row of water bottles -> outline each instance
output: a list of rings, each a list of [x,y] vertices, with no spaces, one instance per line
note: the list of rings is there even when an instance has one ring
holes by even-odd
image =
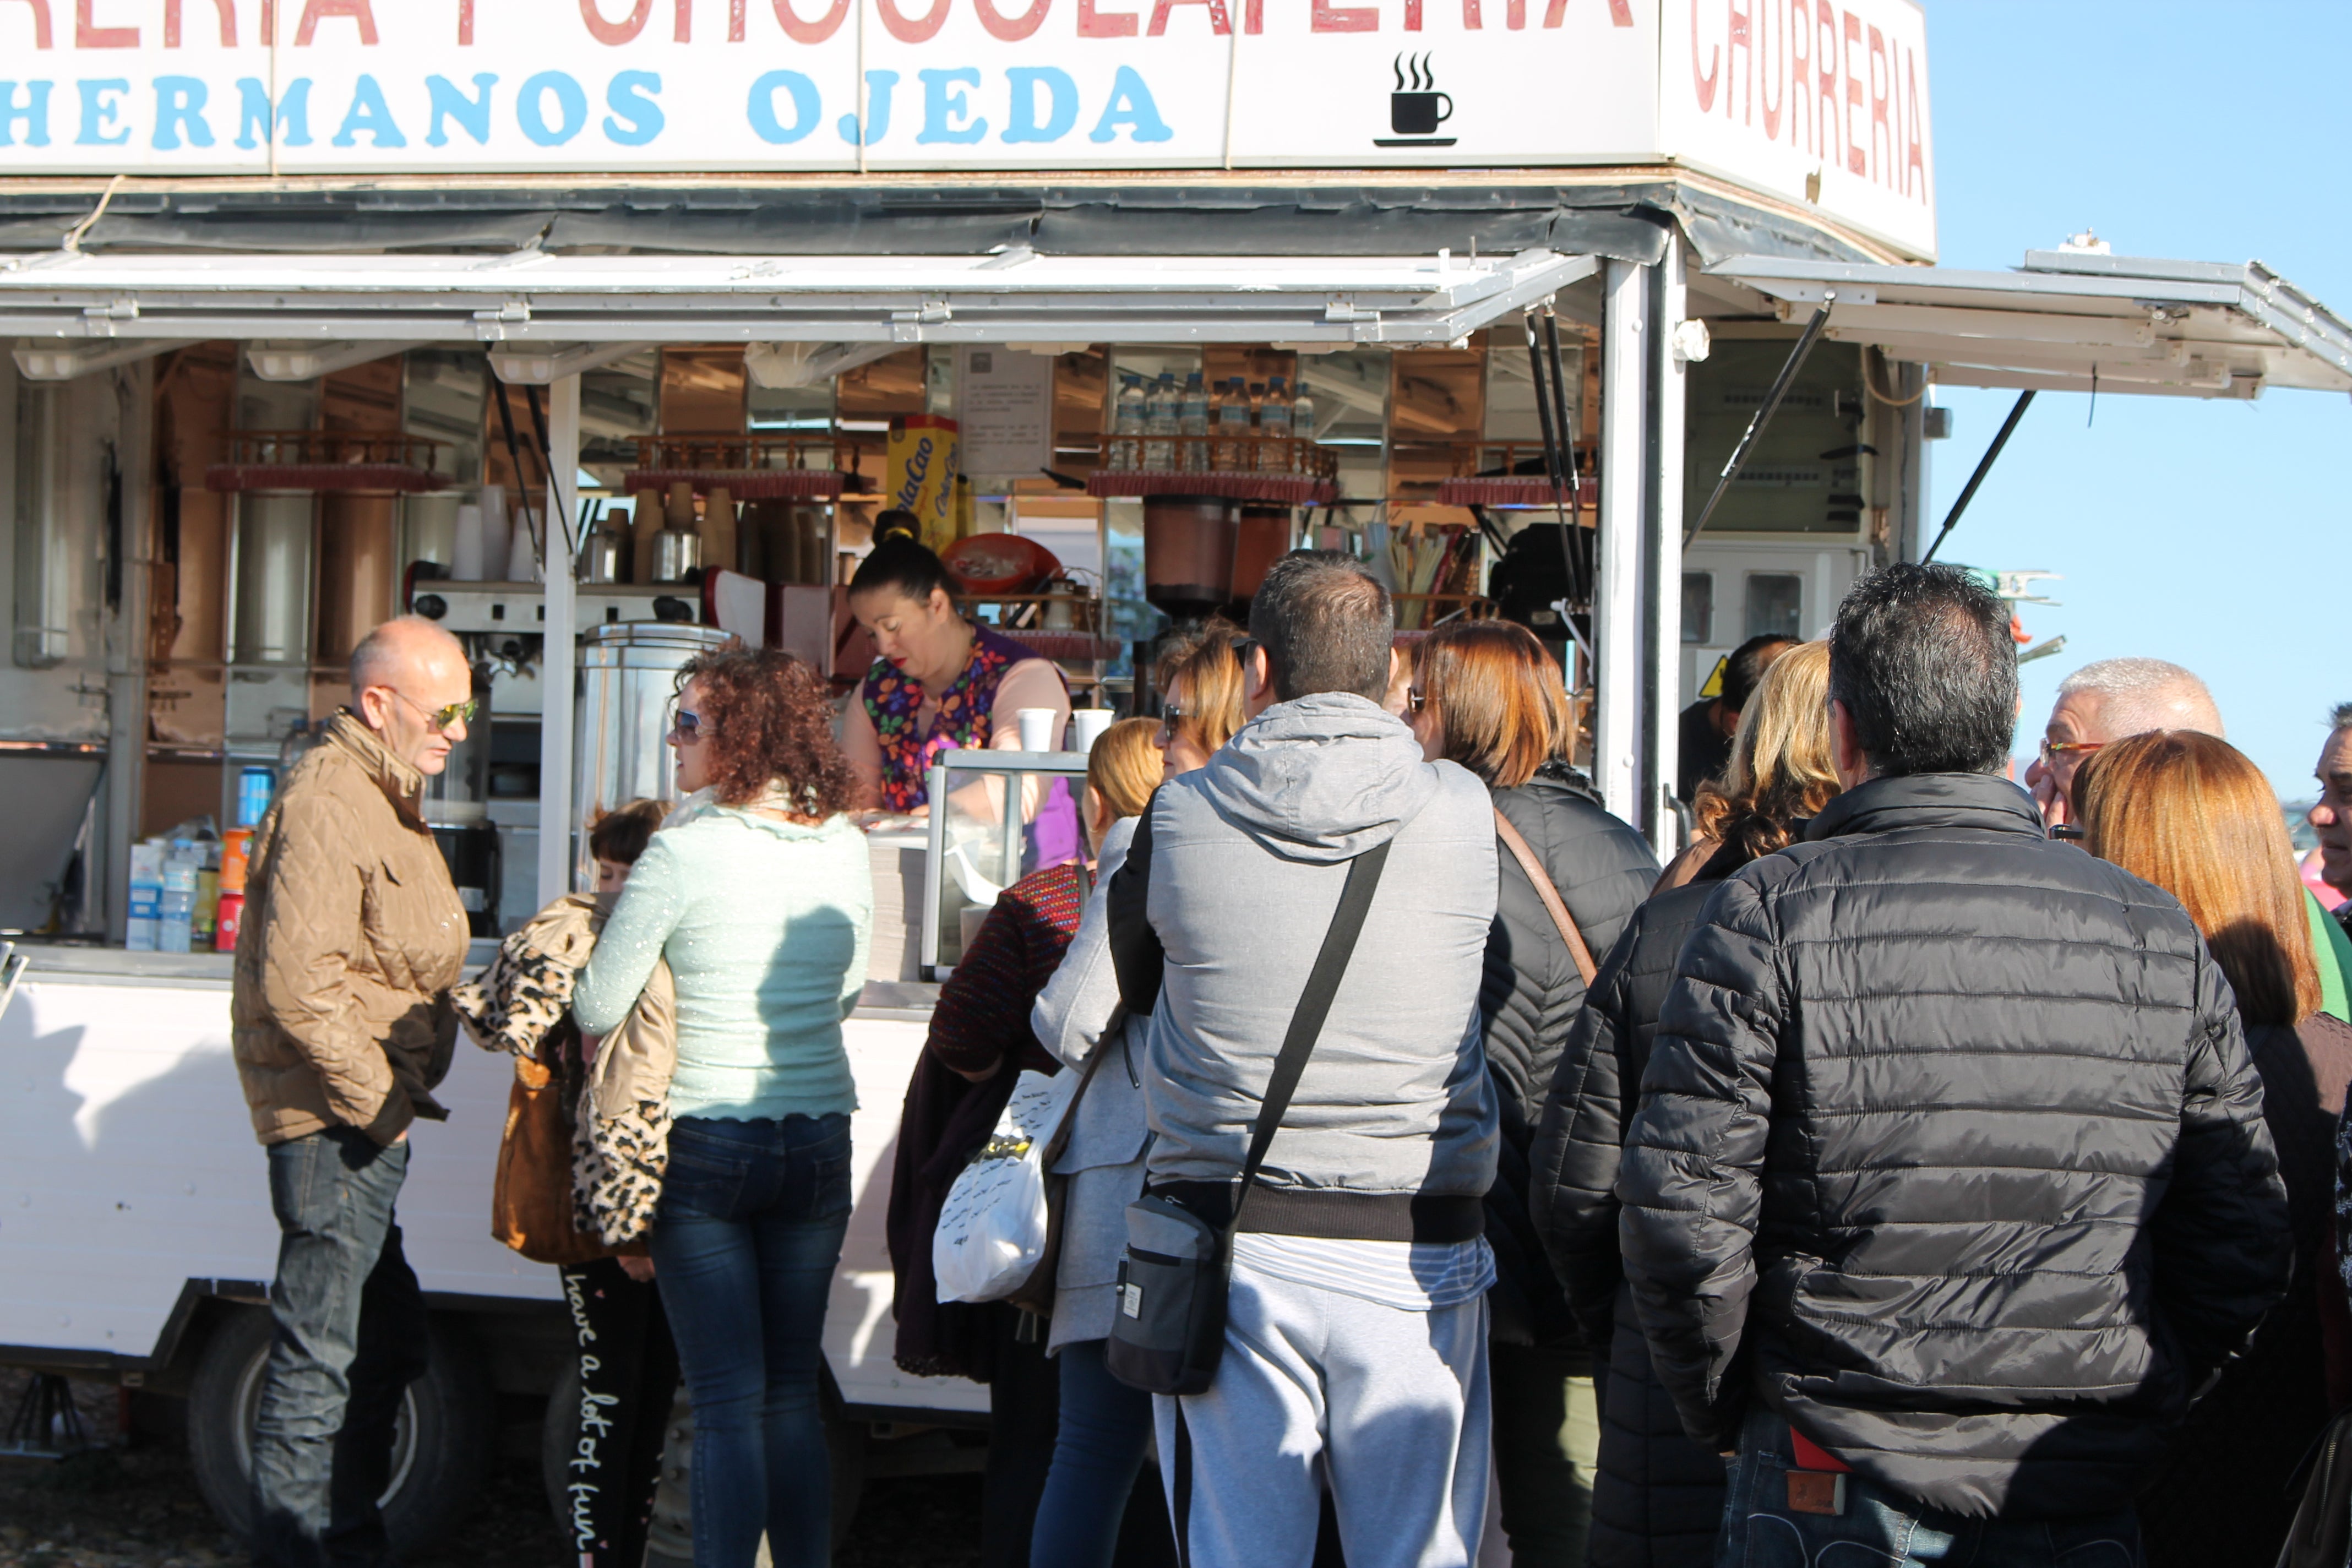
[[[1139,376],[1126,376],[1117,400],[1108,467],[1116,470],[1292,473],[1309,470],[1306,445],[1287,440],[1296,433],[1310,443],[1314,434],[1314,405],[1303,382],[1294,397],[1281,374],[1261,384],[1233,376],[1211,389],[1201,372],[1193,371],[1180,389],[1171,371],[1148,383]]]

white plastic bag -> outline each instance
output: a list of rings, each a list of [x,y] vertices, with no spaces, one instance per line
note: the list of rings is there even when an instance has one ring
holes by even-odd
[[[947,1196],[933,1237],[933,1262],[938,1300],[982,1302],[998,1299],[1016,1289],[1032,1275],[1043,1257],[1049,1231],[1043,1153],[1067,1112],[1084,1074],[1066,1069],[1053,1076],[1024,1070],[987,1144],[957,1177]]]

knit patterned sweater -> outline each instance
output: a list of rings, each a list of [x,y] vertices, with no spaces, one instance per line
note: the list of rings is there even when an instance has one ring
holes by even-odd
[[[1090,883],[1083,865],[1074,862],[1033,872],[1004,890],[942,988],[931,1019],[928,1048],[944,1064],[961,1072],[983,1072],[1009,1055],[1014,1070],[1056,1071],[1060,1064],[1037,1041],[1029,1022],[1031,1008],[1077,930]]]

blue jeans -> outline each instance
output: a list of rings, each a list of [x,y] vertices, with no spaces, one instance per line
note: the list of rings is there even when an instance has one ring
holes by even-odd
[[[690,1494],[696,1568],[751,1568],[764,1529],[775,1568],[823,1568],[830,1560],[830,1468],[820,1395],[821,1340],[830,1288],[851,1209],[849,1118],[835,1115],[747,1121],[681,1117],[671,1130],[667,1175],[649,1243],[660,1290],[696,1416]]]
[[[1717,1568],[2140,1568],[2142,1560],[2137,1515],[2129,1507],[2115,1513],[2035,1521],[1963,1518],[1925,1509],[1911,1500],[1847,1474],[1844,1512],[1835,1516],[1793,1512],[1788,1506],[1787,1471],[1796,1467],[1787,1420],[1759,1409],[1747,1418],[1728,1479],[1724,1523],[1717,1543]]]
[[[1060,1379],[1059,1426],[1048,1477],[1036,1516],[1030,1553],[1030,1568],[1111,1568],[1126,1509],[1154,1432],[1152,1396],[1118,1382],[1106,1369],[1106,1340],[1066,1343],[1057,1354]]]
[[[282,1237],[271,1300],[273,1330],[252,1443],[255,1552],[265,1568],[318,1568],[324,1564],[371,1565],[389,1560],[378,1500],[388,1486],[392,1437],[404,1389],[425,1371],[426,1316],[420,1288],[404,1256],[394,1208],[410,1156],[408,1144],[382,1147],[356,1129],[337,1127],[269,1146],[267,1152],[271,1203]]]

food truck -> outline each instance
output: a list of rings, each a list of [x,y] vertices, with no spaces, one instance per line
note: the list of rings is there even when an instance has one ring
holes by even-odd
[[[869,657],[841,592],[885,505],[916,510],[931,542],[970,550],[968,612],[1061,665],[1083,701],[1151,712],[1150,643],[1169,625],[1243,604],[1273,557],[1303,543],[1358,552],[1391,583],[1406,635],[1456,615],[1511,614],[1557,648],[1586,724],[1580,752],[1612,807],[1668,853],[1679,845],[1675,719],[1721,653],[1759,630],[1817,636],[1857,573],[1926,553],[1937,385],[2252,399],[2273,388],[2352,391],[2352,328],[2263,267],[2135,259],[2075,244],[1998,272],[1938,268],[1925,22],[1907,0],[16,0],[0,6],[0,420],[11,655],[0,670],[0,921],[31,962],[0,1031],[0,1360],[183,1396],[209,1494],[237,1496],[277,1237],[229,1053],[222,852],[344,692],[352,642],[394,612],[433,616],[467,644],[487,720],[434,787],[429,811],[486,960],[497,937],[579,879],[593,811],[664,787],[666,706],[678,665],[729,636],[793,647],[850,689]],[[969,923],[1037,851],[1023,811],[878,830],[875,965],[846,1037],[859,1088],[857,1199],[824,1347],[843,1475],[968,1463],[986,1391],[897,1370],[882,1226],[898,1105]],[[411,1391],[393,1501],[411,1542],[462,1510],[500,1415],[561,1394],[569,1328],[553,1272],[501,1249],[486,1223],[508,1065],[461,1047],[443,1124],[420,1127],[401,1220],[435,1312],[434,1373]],[[1044,797],[1013,779],[1079,772],[1078,754],[989,754],[999,803]]]

